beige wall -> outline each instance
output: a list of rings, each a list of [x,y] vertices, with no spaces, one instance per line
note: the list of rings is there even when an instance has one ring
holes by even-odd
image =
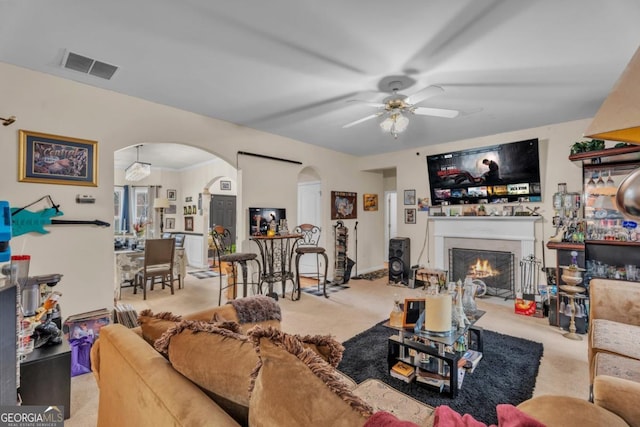
[[[360,173],[353,169],[354,157],[183,111],[13,66],[0,63],[0,110],[18,117],[15,125],[0,128],[0,146],[4,149],[0,161],[1,187],[0,200],[8,200],[12,207],[24,206],[47,194],[51,195],[64,213],[63,219],[93,220],[99,219],[111,222],[113,217],[114,151],[138,144],[171,142],[195,146],[218,156],[234,167],[238,150],[301,161],[303,165],[295,165],[240,155],[237,177],[237,193],[243,207],[265,204],[286,207],[290,218],[295,218],[298,174],[305,166],[313,166],[322,178],[324,218],[322,225],[326,236],[331,235],[333,222],[329,218],[329,195],[331,190],[366,192],[382,192],[382,178],[380,174]],[[30,275],[60,273],[64,275],[57,289],[63,293],[61,304],[64,316],[113,305],[114,263],[112,229],[89,226],[50,226],[46,235],[31,233],[16,237],[11,242],[12,252],[32,255]],[[89,139],[98,141],[98,187],[21,183],[17,181],[18,129]],[[369,260],[361,256],[361,269],[382,264],[383,237],[371,225],[364,244],[372,247]],[[76,194],[89,194],[96,198],[96,204],[75,204]],[[185,196],[181,191],[202,191],[207,182],[197,177],[193,189],[180,187],[178,197]],[[374,224],[379,213],[367,213],[367,220]],[[246,214],[243,208],[239,214],[243,217],[238,226],[244,227]],[[37,211],[47,206],[40,204],[29,209]],[[241,241],[246,238],[246,230],[240,229]],[[358,208],[362,218],[361,202]]]
[[[297,207],[297,184],[300,172],[310,165],[320,175],[322,184],[323,228],[324,244],[333,260],[333,226],[335,222],[330,219],[330,191],[352,191],[358,193],[358,257],[360,273],[383,265],[383,208],[374,213],[362,211],[362,193],[377,193],[381,197],[390,183],[381,173],[360,171],[397,168],[396,185],[399,194],[405,189],[416,189],[418,197],[428,197],[428,187],[425,155],[439,152],[537,137],[541,140],[543,202],[540,206],[545,221],[537,226],[536,252],[553,232],[550,222],[552,216],[551,197],[560,182],[567,182],[569,190],[580,190],[581,166],[567,161],[570,145],[580,138],[590,120],[572,122],[457,142],[451,144],[413,149],[377,156],[358,158],[157,104],[0,63],[0,112],[18,117],[14,125],[0,129],[0,144],[3,148],[0,164],[1,183],[0,200],[8,200],[12,207],[24,206],[49,193],[64,213],[64,219],[99,219],[111,222],[113,215],[113,151],[138,144],[169,142],[195,146],[219,156],[232,168],[239,167],[233,185],[240,201],[238,239],[248,251],[253,248],[246,234],[246,207],[264,205],[287,208],[287,218],[295,218]],[[112,229],[87,226],[50,226],[46,235],[32,233],[14,238],[11,243],[13,253],[32,254],[31,274],[60,273],[65,275],[57,288],[63,293],[61,303],[64,316],[113,305],[114,279]],[[99,156],[99,186],[95,187],[17,183],[18,129],[97,140]],[[159,185],[177,185],[179,202],[187,192],[197,194],[223,176],[234,178],[231,172],[192,170],[183,178],[160,170]],[[412,263],[428,264],[433,258],[431,239],[427,240],[423,257],[419,259],[427,226],[427,216],[419,212],[416,225],[405,225],[402,217],[404,205],[398,204],[398,235],[412,237]],[[247,156],[236,156],[239,150],[300,161],[300,165]],[[75,204],[76,194],[89,194],[95,197],[96,204]],[[354,258],[354,219],[346,223],[350,230],[349,256]],[[548,252],[546,259],[548,265],[554,265],[554,252]],[[46,206],[41,204],[30,208],[36,211]],[[181,215],[176,215],[176,223],[181,224]]]

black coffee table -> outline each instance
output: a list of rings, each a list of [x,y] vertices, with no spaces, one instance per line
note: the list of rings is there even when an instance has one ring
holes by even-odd
[[[468,342],[475,344],[475,351],[483,352],[483,329],[474,325],[486,312],[478,309],[475,314],[469,318],[470,323],[461,328],[452,329],[450,334],[442,336],[423,331],[416,332],[413,328],[400,328],[391,326],[389,322],[385,322],[383,325],[399,333],[388,338],[388,355],[387,360],[389,369],[399,361],[423,370],[437,374],[443,377],[448,377],[448,386],[443,387],[441,391],[446,390],[450,397],[455,398],[458,392],[458,363],[464,352],[453,351],[454,344],[463,336],[468,336]],[[417,354],[424,354],[426,358],[409,355],[413,349]],[[432,358],[436,361],[434,365]]]

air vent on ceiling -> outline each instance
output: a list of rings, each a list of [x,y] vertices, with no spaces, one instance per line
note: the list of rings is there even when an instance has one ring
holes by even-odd
[[[101,78],[110,80],[118,69],[119,67],[109,64],[81,55],[68,51],[63,60],[63,67],[69,69]]]

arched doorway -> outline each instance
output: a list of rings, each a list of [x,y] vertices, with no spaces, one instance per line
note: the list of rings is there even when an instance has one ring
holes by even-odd
[[[289,225],[293,228],[295,225],[306,223],[321,226],[322,222],[321,195],[321,178],[317,171],[312,167],[305,167],[298,175],[298,212],[296,224]],[[318,267],[316,257],[307,255],[300,258],[300,270],[301,274],[316,272]],[[325,238],[322,233],[321,239]]]

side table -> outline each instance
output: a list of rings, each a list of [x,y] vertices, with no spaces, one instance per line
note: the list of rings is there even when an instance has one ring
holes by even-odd
[[[20,366],[20,383],[19,392],[23,405],[31,405],[64,406],[64,419],[68,419],[70,415],[71,362],[71,348],[66,339],[61,344],[57,345],[41,347],[28,354]]]

